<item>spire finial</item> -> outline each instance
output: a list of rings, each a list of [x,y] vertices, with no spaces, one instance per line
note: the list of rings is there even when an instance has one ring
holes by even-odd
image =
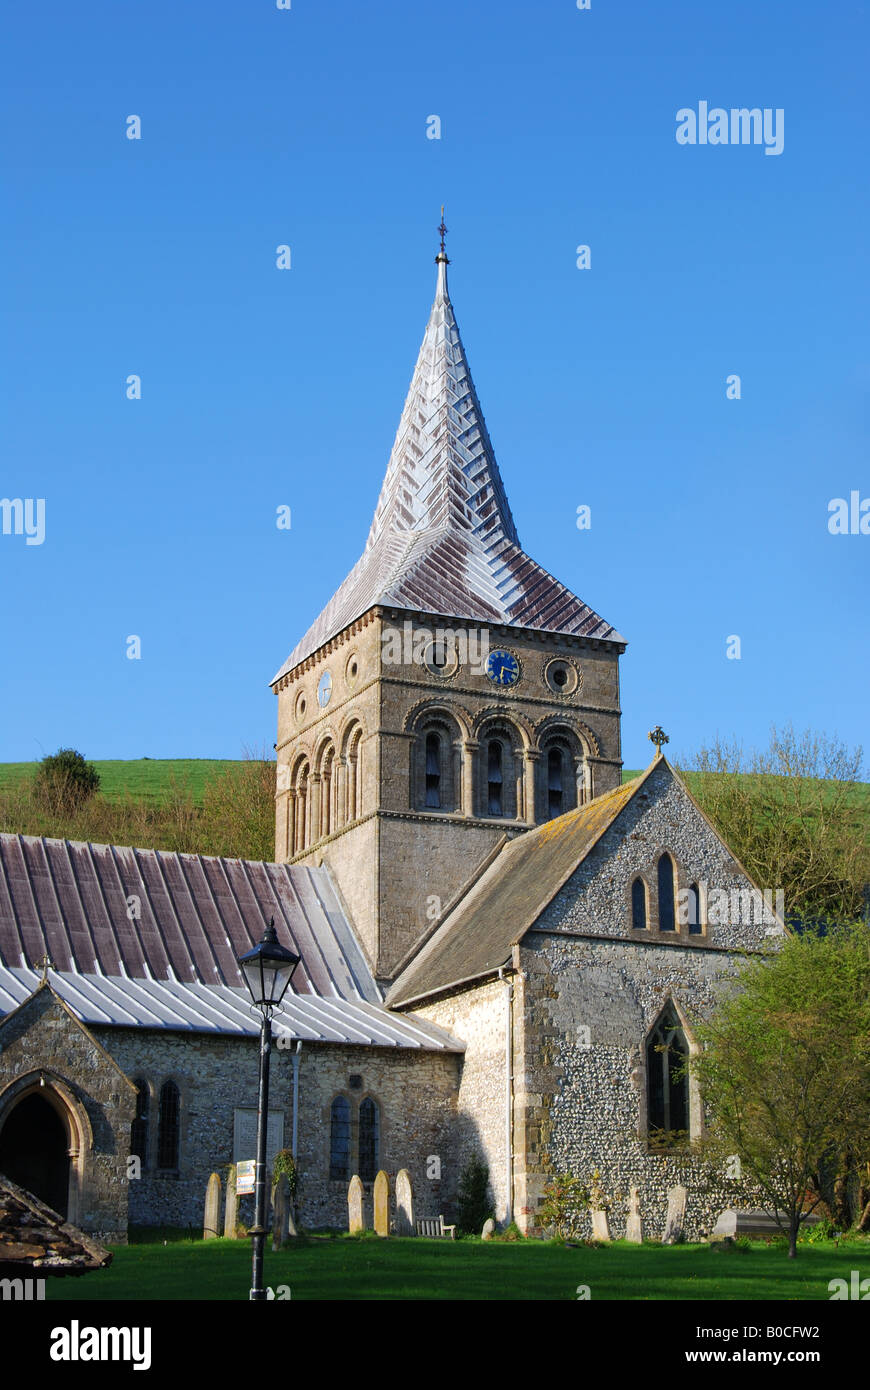
[[[653,742],[656,747],[656,756],[662,756],[662,745],[669,742],[669,738],[658,724],[656,728],[648,733],[649,740]]]
[[[437,230],[440,236],[440,250],[435,263],[442,262],[449,265],[449,259],[446,255],[445,246],[445,240],[447,229],[444,220],[444,205],[441,206],[441,221]]]

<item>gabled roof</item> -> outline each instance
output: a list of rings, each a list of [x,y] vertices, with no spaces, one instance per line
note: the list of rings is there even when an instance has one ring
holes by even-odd
[[[637,792],[659,759],[638,778],[508,842],[470,893],[462,900],[411,964],[394,983],[387,996],[388,1007],[402,1006],[430,994],[473,981],[510,962],[513,945],[519,942],[544,909]]]
[[[373,606],[382,605],[502,625],[624,642],[619,632],[522,551],[447,289],[447,257],[439,254],[437,289],[364,552],[356,565],[273,679],[274,683]]]

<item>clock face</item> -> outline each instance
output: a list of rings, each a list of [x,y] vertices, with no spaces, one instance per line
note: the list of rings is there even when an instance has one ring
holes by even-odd
[[[322,675],[318,684],[317,691],[317,696],[318,702],[321,707],[325,707],[328,703],[331,697],[333,685],[331,674],[329,671],[325,671]]]
[[[490,653],[485,666],[487,677],[495,684],[501,686],[514,686],[520,678],[520,669],[518,659],[511,653],[504,650],[495,650]]]

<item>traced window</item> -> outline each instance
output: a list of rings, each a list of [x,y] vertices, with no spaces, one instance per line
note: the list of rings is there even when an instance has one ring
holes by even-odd
[[[161,1088],[159,1099],[158,1122],[158,1141],[157,1166],[162,1169],[174,1169],[178,1168],[179,1152],[179,1122],[180,1100],[178,1088],[172,1080],[165,1082]]]
[[[503,816],[503,751],[502,744],[497,740],[491,740],[488,745],[488,814],[492,816]]]
[[[661,1016],[650,1036],[647,1045],[648,1105],[648,1129],[651,1142],[662,1147],[670,1147],[686,1140],[689,1128],[689,1082],[686,1064],[689,1053],[687,1041],[673,1008],[668,1008]]]
[[[693,883],[688,887],[688,928],[689,934],[702,934],[700,893],[697,884]]]
[[[361,1102],[359,1110],[359,1176],[363,1182],[373,1182],[378,1170],[379,1156],[379,1113],[377,1104],[368,1096]]]
[[[144,1166],[147,1156],[149,1105],[149,1095],[147,1083],[142,1078],[136,1078],[133,1083],[137,1089],[135,1117],[131,1126],[131,1136],[130,1149],[131,1155],[139,1157]]]
[[[344,1096],[334,1098],[331,1108],[330,1133],[330,1179],[348,1181],[350,1176],[349,1170],[350,1158],[350,1104]]]
[[[632,930],[642,930],[647,928],[647,903],[646,886],[642,878],[636,877],[632,885]]]
[[[425,752],[425,807],[436,808],[441,808],[441,741],[437,733],[430,733],[426,735]]]
[[[676,930],[675,911],[674,874],[674,864],[669,854],[665,853],[660,858],[658,864],[658,895],[659,931],[672,931]]]

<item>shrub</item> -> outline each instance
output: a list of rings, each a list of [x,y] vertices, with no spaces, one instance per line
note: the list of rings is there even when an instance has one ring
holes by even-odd
[[[480,1234],[484,1223],[493,1213],[492,1203],[489,1192],[489,1168],[478,1155],[474,1153],[461,1174],[458,1195],[458,1226],[467,1234]]]
[[[73,812],[83,806],[99,788],[100,778],[93,764],[87,762],[82,754],[71,748],[60,748],[57,753],[43,758],[37,770],[34,782],[34,797],[45,810]]]

